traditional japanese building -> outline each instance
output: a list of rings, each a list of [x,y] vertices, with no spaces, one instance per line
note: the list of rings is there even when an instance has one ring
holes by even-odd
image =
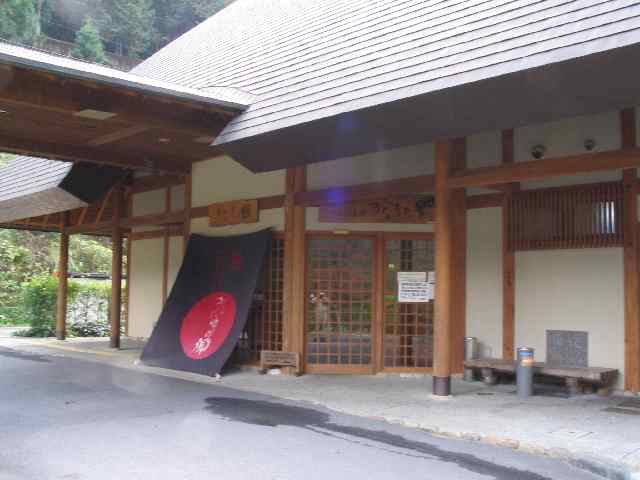
[[[0,141],[2,149],[53,158],[113,163],[134,173],[126,183],[118,183],[104,204],[125,194],[126,206],[107,207],[99,218],[100,204],[46,219],[13,219],[13,227],[62,229],[63,233],[106,232],[129,242],[129,303],[127,335],[148,338],[178,273],[189,234],[225,236],[272,228],[274,240],[237,357],[254,362],[262,349],[298,353],[305,373],[431,372],[437,394],[448,395],[450,375],[461,373],[465,336],[477,337],[482,357],[513,359],[516,346],[534,346],[537,361],[564,354],[569,364],[618,369],[618,389],[640,392],[640,322],[638,280],[638,132],[636,126],[640,48],[640,5],[626,1],[380,1],[238,0],[136,67],[125,79],[81,77],[82,67],[52,68],[57,62],[42,54],[39,62],[19,65],[14,58],[30,55],[12,46],[14,57],[0,55],[2,66],[26,76],[43,71],[56,74],[60,98],[65,97],[65,77],[78,82],[105,82],[94,89],[130,89],[140,105],[158,100],[152,111],[120,108],[110,121],[132,120],[94,136],[34,142]],[[37,102],[18,87],[0,89],[0,108]],[[94,110],[112,112],[129,103],[115,94]],[[25,136],[2,125],[0,138]],[[405,280],[425,285],[403,295]],[[239,201],[258,215],[237,215]]]

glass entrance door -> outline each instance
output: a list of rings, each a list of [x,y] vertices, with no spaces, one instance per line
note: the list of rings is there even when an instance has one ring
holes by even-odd
[[[398,303],[398,272],[427,272],[435,270],[434,255],[434,242],[430,234],[398,235],[385,239],[385,281],[383,327],[383,369],[387,371],[424,371],[433,367],[433,324],[434,302],[422,303]]]
[[[364,236],[330,236],[313,235],[308,238],[307,259],[308,263],[307,276],[307,321],[306,370],[312,373],[370,373],[372,369],[372,332],[374,320],[374,254],[375,238]]]

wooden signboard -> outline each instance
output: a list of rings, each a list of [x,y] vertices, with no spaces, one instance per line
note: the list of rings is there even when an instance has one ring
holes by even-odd
[[[239,201],[235,201],[219,203],[209,205],[209,225],[215,227],[248,223],[256,223],[259,219],[259,210],[257,200],[243,200]]]
[[[320,207],[319,218],[320,222],[329,223],[399,223],[418,224],[433,221],[433,196],[408,195],[406,196],[398,196],[381,199],[361,201],[343,204]]]

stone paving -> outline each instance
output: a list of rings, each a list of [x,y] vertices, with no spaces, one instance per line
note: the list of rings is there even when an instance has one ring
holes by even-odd
[[[287,399],[305,401],[325,406],[336,411],[384,420],[426,430],[440,435],[481,441],[564,459],[609,478],[640,479],[640,397],[617,395],[606,397],[587,395],[572,397],[543,395],[521,400],[515,394],[515,385],[486,386],[479,382],[468,383],[454,378],[452,398],[440,399],[431,395],[431,377],[424,375],[377,375],[373,376],[307,375],[299,377],[280,375],[259,375],[253,369],[238,369],[227,372],[218,380],[209,377],[144,366],[138,360],[142,343],[124,339],[122,351],[108,349],[108,339],[72,339],[61,343],[54,340],[0,339],[0,345],[12,348],[31,350],[49,349],[52,354],[76,356],[92,361],[105,362],[119,366],[206,383],[220,382],[228,387],[267,394]]]

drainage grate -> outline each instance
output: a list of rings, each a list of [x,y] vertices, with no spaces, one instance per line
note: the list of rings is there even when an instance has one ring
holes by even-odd
[[[610,413],[614,413],[623,414],[629,415],[640,416],[640,398],[630,398],[623,401],[616,406],[607,408],[603,411]]]

